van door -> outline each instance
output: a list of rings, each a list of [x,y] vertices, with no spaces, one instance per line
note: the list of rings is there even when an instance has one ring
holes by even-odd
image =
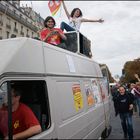
[[[97,78],[92,78],[88,80],[84,80],[83,84],[84,90],[86,96],[87,108],[87,120],[88,120],[87,124],[87,128],[88,134],[84,139],[97,139],[102,136],[101,135],[104,129],[105,129],[105,125],[104,110],[103,104],[100,91],[99,86],[99,82],[98,84]]]
[[[71,77],[49,77],[48,81],[49,94],[50,92],[53,99],[55,111],[56,116],[55,114],[56,129],[58,137],[58,139],[80,139],[84,137],[87,133],[87,120],[86,113],[85,108],[86,110],[85,101],[85,97],[83,94],[81,84],[81,78]]]
[[[12,98],[11,94],[10,96],[8,95],[12,93],[9,91],[13,85],[19,88],[21,92],[21,95],[20,102],[24,104],[30,108],[39,122],[41,126],[42,130],[42,132],[38,134],[31,137],[29,138],[38,139],[44,139],[42,138],[49,139],[55,139],[56,137],[54,123],[50,108],[46,81],[41,78],[36,78],[32,79],[28,77],[28,78],[23,77],[25,78],[23,79],[22,77],[18,78],[11,78],[7,78],[11,80],[2,80],[0,83],[0,138],[4,138],[8,136],[10,139],[14,135],[12,131],[11,131],[15,126],[17,127],[20,125],[14,125],[14,122],[12,122],[12,110],[11,112],[12,106]],[[8,90],[8,86],[10,87]],[[7,109],[7,107],[9,108],[11,109]],[[10,121],[10,122],[8,121],[9,119]]]
[[[51,97],[52,95],[54,106],[55,117],[57,136],[58,134],[58,139],[96,139],[100,137],[102,132],[105,128],[105,124],[104,111],[103,105],[100,93],[100,89],[98,89],[98,85],[93,84],[97,84],[97,80],[92,78],[91,79],[87,78],[75,77],[65,77],[61,76],[63,77],[48,77],[47,82],[48,80],[48,90]],[[90,92],[93,91],[93,93]]]

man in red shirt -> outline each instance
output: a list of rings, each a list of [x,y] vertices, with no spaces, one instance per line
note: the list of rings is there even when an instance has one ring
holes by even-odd
[[[50,44],[57,45],[61,44],[61,39],[65,40],[67,39],[62,30],[58,28],[54,28],[55,24],[55,20],[50,16],[49,16],[45,19],[44,24],[45,28],[40,32],[40,36],[41,40],[43,40],[45,42]]]
[[[12,123],[13,135],[13,139],[25,139],[30,137],[41,132],[41,127],[39,123],[39,122],[30,108],[24,104],[19,102],[20,100],[21,94],[20,96],[20,91],[18,89],[14,88],[11,89],[12,97]]]

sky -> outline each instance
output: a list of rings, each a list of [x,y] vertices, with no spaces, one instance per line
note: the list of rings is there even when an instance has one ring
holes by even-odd
[[[73,10],[72,9],[77,7],[81,9],[83,14],[83,17],[89,19],[97,19],[102,18],[104,21],[104,23],[95,23],[97,22],[91,23],[82,23],[80,30],[81,33],[91,40],[91,46],[93,57],[92,59],[99,63],[107,65],[113,77],[117,75],[121,76],[122,72],[122,69],[126,61],[131,61],[139,57],[140,57],[140,1],[65,1],[65,3],[69,12],[69,13]],[[25,5],[32,6],[32,8],[44,18],[51,15],[50,11],[48,7],[48,1],[21,1],[21,4]],[[68,20],[64,11],[63,7],[62,6],[58,12],[57,12],[55,16],[53,16],[56,21],[57,25],[57,27],[60,27],[60,23],[63,21],[68,22]]]

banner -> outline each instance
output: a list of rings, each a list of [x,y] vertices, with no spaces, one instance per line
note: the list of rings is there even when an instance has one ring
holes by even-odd
[[[55,13],[56,14],[59,9],[61,5],[61,0],[49,0],[48,6],[50,10],[50,11],[54,17]]]

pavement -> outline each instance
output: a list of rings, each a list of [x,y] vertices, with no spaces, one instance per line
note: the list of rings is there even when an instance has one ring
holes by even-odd
[[[112,110],[111,111],[111,122],[112,130],[110,136],[106,139],[123,139],[123,131],[121,126],[121,122],[119,116],[119,114],[116,118],[115,115],[113,103],[112,101],[111,106]],[[137,111],[136,114],[134,111],[133,118],[133,125],[134,135],[134,139],[138,139],[140,140],[140,118]]]

